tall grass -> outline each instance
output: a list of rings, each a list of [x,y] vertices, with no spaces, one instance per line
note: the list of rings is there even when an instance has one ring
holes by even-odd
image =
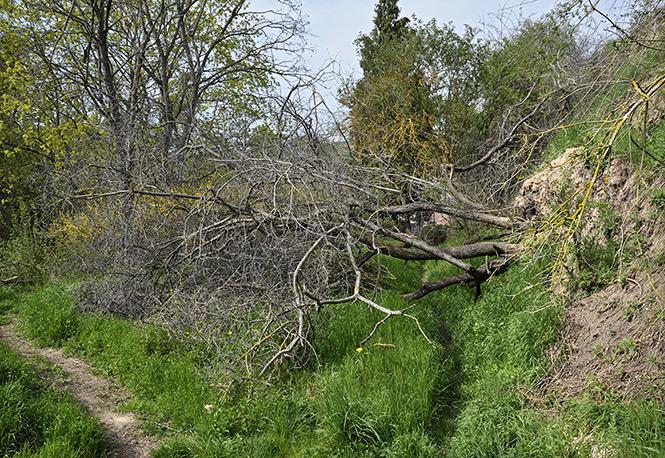
[[[483,287],[483,293],[478,301],[474,301],[473,292],[464,288],[452,288],[443,293],[439,305],[439,313],[451,337],[456,355],[457,407],[448,421],[453,423],[453,429],[447,437],[442,438],[447,456],[521,456],[510,454],[521,449],[524,443],[537,448],[539,454],[545,450],[534,443],[539,439],[533,433],[533,428],[540,424],[538,414],[533,412],[524,394],[544,371],[543,362],[543,351],[556,337],[559,310],[549,304],[542,288],[538,287],[538,266],[524,266],[516,265],[507,275],[493,279]],[[449,268],[431,263],[427,265],[428,278],[438,278],[453,273]]]
[[[332,449],[343,456],[355,456],[358,452],[377,453],[381,450],[389,455],[397,450],[409,449],[414,456],[431,456],[436,449],[427,432],[435,411],[435,399],[438,386],[449,369],[442,346],[435,348],[420,335],[414,323],[404,320],[389,321],[380,328],[377,336],[362,348],[358,346],[378,318],[366,310],[357,310],[350,307],[338,312],[329,324],[332,333],[346,322],[357,320],[364,321],[365,325],[356,327],[356,335],[349,334],[344,341],[335,340],[338,348],[346,349],[345,355],[321,371],[317,381],[317,388],[323,393],[317,406],[324,437],[331,439]],[[385,298],[385,304],[395,308],[404,308],[406,304],[399,296],[392,294]],[[327,353],[323,352],[322,359],[327,360]],[[427,317],[420,316],[426,322]]]
[[[317,371],[297,373],[287,377],[280,385],[269,388],[258,385],[245,385],[220,402],[201,425],[188,438],[180,437],[170,441],[155,455],[161,457],[180,456],[213,457],[238,456],[265,457],[372,457],[376,456],[397,457],[405,456],[422,457],[437,456],[439,449],[428,431],[435,411],[437,391],[446,370],[444,350],[441,346],[435,348],[424,339],[412,321],[395,319],[382,326],[373,340],[362,346],[361,342],[380,318],[360,304],[345,304],[329,309],[313,343],[322,367]],[[402,262],[391,262],[391,269],[403,274],[398,281],[419,281],[419,265],[403,266]],[[381,299],[388,307],[401,308],[407,306],[396,293],[385,293]],[[427,310],[416,311],[426,328],[432,328]]]
[[[388,320],[368,343],[360,345],[380,316],[360,304],[342,304],[325,310],[313,342],[321,366],[289,373],[285,365],[279,381],[271,386],[250,381],[224,393],[202,370],[206,355],[195,348],[186,348],[157,328],[102,316],[81,315],[75,309],[68,286],[52,285],[22,297],[19,309],[23,332],[38,338],[42,344],[61,345],[84,356],[109,375],[120,380],[135,394],[128,406],[144,414],[152,431],[166,435],[162,448],[153,457],[405,457],[562,457],[587,457],[604,450],[624,456],[661,456],[665,451],[663,437],[665,422],[661,406],[647,402],[631,405],[620,404],[616,399],[534,402],[530,394],[548,367],[543,352],[557,338],[561,309],[551,304],[539,282],[540,265],[516,265],[506,274],[484,285],[482,298],[474,302],[474,291],[464,287],[452,287],[419,300],[411,310],[435,345],[427,343],[412,320],[396,318]],[[418,286],[424,276],[431,280],[457,272],[441,264],[384,260],[392,276],[392,291],[382,292],[376,299],[395,309],[407,306],[399,293]]]
[[[223,392],[202,374],[200,361],[203,356],[194,350],[182,348],[166,334],[153,327],[102,316],[81,315],[72,302],[71,286],[48,285],[22,297],[19,308],[20,330],[42,345],[62,346],[83,356],[108,375],[117,378],[135,394],[128,407],[149,416],[154,432],[163,426],[175,434],[156,456],[235,456],[239,453],[251,456],[289,456],[300,453],[304,456],[353,456],[383,454],[387,456],[431,456],[436,448],[427,431],[433,415],[437,387],[446,369],[443,347],[435,348],[423,339],[413,321],[394,319],[382,326],[376,337],[358,352],[360,343],[378,318],[359,304],[339,306],[328,313],[315,342],[323,367],[319,372],[285,373],[281,384],[275,387],[247,384],[223,397]],[[419,281],[419,266],[394,263],[392,269],[401,274],[399,281]],[[406,306],[400,295],[385,292],[385,304],[399,309]],[[427,311],[415,311],[426,329],[436,329]]]
[[[81,315],[72,302],[71,286],[55,284],[39,289],[23,297],[19,309],[19,331],[32,338],[40,345],[61,346],[80,355],[102,370],[105,374],[118,380],[136,394],[129,406],[140,413],[149,414],[155,423],[161,423],[166,427],[186,430],[199,421],[205,412],[204,406],[210,404],[217,394],[197,370],[196,359],[199,353],[186,351],[172,342],[168,335],[154,327],[100,315]]]
[[[97,420],[88,416],[82,407],[67,395],[44,386],[33,368],[5,344],[0,342],[0,456],[55,458],[67,457],[78,458],[92,458],[104,455],[104,444],[99,424]]]

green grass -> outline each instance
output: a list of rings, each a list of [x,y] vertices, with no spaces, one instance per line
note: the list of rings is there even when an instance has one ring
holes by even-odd
[[[200,375],[196,362],[200,355],[194,351],[189,352],[173,343],[165,333],[154,327],[99,315],[82,315],[76,309],[72,301],[71,286],[54,283],[22,297],[18,315],[21,322],[17,329],[43,346],[61,346],[80,355],[97,367],[105,374],[118,380],[136,395],[130,402],[129,407],[141,413],[150,415],[154,423],[162,423],[176,429],[187,430],[200,421],[205,411],[204,406],[210,404],[218,395]]]
[[[319,371],[284,374],[282,383],[272,387],[249,384],[232,391],[226,399],[201,373],[201,354],[181,347],[156,328],[102,316],[80,315],[72,302],[71,287],[56,283],[22,296],[18,308],[20,331],[43,345],[62,346],[81,355],[110,376],[119,380],[135,394],[128,406],[148,416],[152,425],[168,425],[170,431],[177,431],[156,456],[235,456],[239,453],[250,456],[355,456],[383,454],[387,456],[431,456],[437,448],[427,432],[435,411],[437,390],[446,368],[446,359],[442,346],[435,348],[423,338],[412,320],[392,319],[382,326],[374,339],[357,352],[360,343],[380,317],[359,304],[338,306],[330,311],[314,342],[324,367]],[[419,265],[393,262],[391,267],[400,274],[398,283],[419,281]],[[396,293],[386,293],[385,305],[403,309],[407,304]],[[428,331],[435,330],[427,310],[413,310]],[[205,409],[206,404],[214,407],[209,411]]]
[[[543,163],[549,162],[563,154],[566,149],[579,147],[583,144],[584,132],[588,127],[578,123],[574,122],[568,127],[559,129],[548,144],[543,153]]]
[[[206,353],[185,347],[157,328],[102,316],[80,315],[72,305],[70,286],[51,285],[20,296],[19,314],[24,333],[38,338],[41,344],[61,345],[82,355],[107,374],[123,382],[135,395],[128,406],[147,416],[152,432],[165,433],[165,441],[154,457],[411,457],[449,456],[454,457],[588,457],[603,449],[625,456],[661,456],[665,451],[663,410],[655,403],[622,404],[616,397],[591,397],[560,403],[554,398],[534,404],[528,394],[548,368],[543,352],[556,339],[562,309],[551,304],[542,287],[537,286],[542,265],[515,265],[510,272],[485,284],[481,298],[474,302],[474,291],[458,285],[424,297],[411,310],[435,345],[427,343],[412,320],[397,318],[388,320],[368,343],[360,345],[381,315],[360,304],[343,304],[326,309],[312,344],[317,351],[320,366],[292,372],[284,364],[281,379],[271,386],[259,383],[239,384],[225,396],[203,375]],[[392,291],[382,292],[377,299],[390,308],[402,308],[408,305],[399,294],[419,286],[423,272],[432,280],[457,272],[443,264],[383,260],[392,274]]]
[[[646,142],[645,149],[652,156],[647,156],[645,160],[656,160],[661,166],[665,161],[665,122],[661,122],[652,128]]]
[[[577,400],[539,399],[533,389],[549,369],[545,351],[556,341],[562,309],[551,302],[537,275],[545,265],[515,265],[510,272],[483,285],[483,295],[475,302],[474,291],[457,285],[420,299],[411,310],[435,345],[428,343],[411,319],[392,318],[380,327],[372,341],[361,343],[382,315],[359,303],[330,306],[316,319],[318,326],[311,343],[317,354],[308,368],[294,371],[285,362],[272,386],[257,381],[236,385],[227,394],[217,387],[218,380],[205,376],[211,354],[153,326],[99,315],[82,315],[72,302],[72,284],[46,284],[28,292],[0,288],[0,313],[18,312],[21,331],[41,345],[60,346],[87,359],[103,373],[120,381],[134,394],[127,407],[147,418],[146,429],[165,436],[164,444],[153,457],[291,457],[585,457],[598,456],[665,457],[665,410],[647,399],[629,404],[599,385]],[[98,430],[73,413],[75,406],[55,410],[63,396],[40,387],[35,373],[4,347],[0,346],[1,365],[0,456],[20,451],[27,456],[85,456],[83,444],[99,450]],[[551,160],[570,147],[588,146],[586,167],[595,168],[598,158],[593,148],[609,125],[598,124],[621,115],[621,105],[635,93],[630,83],[662,63],[662,53],[647,52],[630,58],[609,77],[613,79],[574,124],[558,131],[542,155]],[[389,308],[400,309],[410,305],[399,294],[418,288],[424,273],[430,281],[459,272],[443,263],[406,262],[385,258],[381,262],[391,273],[384,278],[393,287],[376,298]],[[634,138],[646,144],[647,156],[631,143],[625,127],[613,147],[611,157],[625,157],[652,169],[665,158],[665,121],[651,127],[645,134],[636,122],[632,124]],[[7,276],[19,274],[38,283],[48,276],[39,266],[49,257],[34,248],[27,233],[0,247],[13,267]],[[574,252],[589,267],[579,286],[591,293],[611,280],[615,246],[602,249],[585,241]],[[635,343],[626,342],[624,351],[630,352]],[[664,200],[663,195],[652,194],[652,199]],[[463,237],[452,233],[449,242]]]
[[[474,303],[469,291],[451,289],[444,293],[440,311],[456,347],[459,385],[457,389],[457,410],[447,421],[455,426],[445,428],[450,433],[440,439],[446,457],[588,457],[606,450],[614,456],[645,456],[656,457],[665,455],[665,435],[662,429],[665,418],[665,410],[655,402],[644,401],[627,404],[608,394],[601,398],[585,398],[559,404],[555,399],[532,402],[527,395],[548,368],[542,352],[556,339],[561,309],[549,301],[542,288],[537,286],[542,265],[523,266],[517,265],[507,274],[484,286],[484,294]],[[443,275],[448,268],[440,268],[431,263],[429,276]]]
[[[367,334],[378,317],[356,306],[339,311],[329,323],[329,335],[335,335],[336,348],[345,349],[344,356],[331,358],[336,363],[325,366],[317,379],[316,387],[324,394],[317,406],[324,437],[332,441],[333,451],[351,456],[361,452],[376,453],[408,448],[417,456],[430,456],[436,449],[427,432],[434,416],[439,387],[451,367],[442,345],[435,348],[422,337],[412,321],[394,318],[380,328],[377,336],[361,348],[359,343]],[[365,323],[354,326],[356,333],[347,335],[345,341],[339,341],[340,335],[336,330],[355,320]],[[395,308],[403,308],[407,305],[396,294],[385,297],[385,305]],[[325,346],[321,356],[324,361],[328,360]],[[420,320],[426,322],[428,317],[421,315]]]
[[[422,457],[437,456],[438,448],[428,432],[434,415],[438,390],[446,370],[446,359],[442,347],[435,348],[424,340],[411,320],[392,319],[381,327],[374,339],[361,347],[361,341],[366,337],[379,316],[360,304],[346,304],[329,309],[313,343],[323,367],[319,370],[295,373],[281,384],[271,388],[247,384],[215,407],[203,424],[187,437],[174,438],[157,453],[158,457],[185,456],[208,457],[243,456],[260,457],[342,457],[407,456]],[[392,268],[403,273],[399,281],[413,281],[419,278],[418,265],[411,265],[405,270],[401,261],[391,263]],[[387,293],[383,299],[386,306],[403,309],[407,304],[396,293]],[[427,310],[416,310],[423,322],[428,322]]]
[[[98,420],[88,417],[82,407],[66,394],[44,387],[35,370],[14,351],[5,344],[0,342],[0,456],[53,458],[70,457],[90,458],[104,456],[104,445]]]
[[[559,156],[568,148],[585,146],[589,151],[586,165],[591,168],[595,167],[597,160],[595,149],[597,144],[611,127],[612,121],[621,117],[626,104],[638,100],[638,93],[633,85],[633,81],[637,81],[643,86],[650,84],[657,76],[663,60],[663,52],[655,49],[643,49],[624,43],[615,42],[615,46],[609,44],[604,51],[617,60],[621,65],[611,64],[608,68],[612,73],[601,78],[612,81],[594,93],[596,97],[583,105],[590,105],[569,122],[569,127],[558,130],[543,152],[543,159],[549,161]],[[665,159],[665,122],[657,122],[647,126],[647,132],[644,132],[644,112],[638,109],[638,114],[620,132],[605,163],[601,167],[606,167],[610,159],[618,157],[627,158],[634,164],[640,164],[648,170],[662,166]],[[636,143],[645,146],[646,154],[631,142],[630,135]],[[646,114],[648,119],[657,109],[652,104]]]

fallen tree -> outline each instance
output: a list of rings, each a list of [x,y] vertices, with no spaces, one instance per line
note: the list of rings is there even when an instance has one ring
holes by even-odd
[[[183,133],[181,141],[166,145],[135,135],[127,136],[146,143],[132,145],[132,151],[144,153],[145,168],[131,165],[131,180],[107,179],[124,173],[112,164],[91,158],[61,171],[74,186],[55,201],[69,205],[57,231],[70,241],[77,266],[101,276],[80,288],[78,299],[80,308],[152,320],[173,330],[173,335],[194,335],[210,347],[219,364],[247,377],[268,372],[286,357],[302,363],[309,355],[310,339],[320,308],[347,302],[361,302],[384,315],[366,338],[371,339],[380,325],[395,315],[417,320],[409,312],[418,298],[457,284],[474,289],[477,300],[484,282],[507,271],[526,250],[524,231],[531,224],[511,209],[508,197],[520,184],[520,174],[538,162],[540,148],[568,113],[564,106],[576,104],[582,89],[592,92],[603,82],[575,81],[566,85],[520,86],[520,99],[494,120],[474,144],[455,150],[443,127],[427,122],[405,140],[399,129],[410,124],[411,110],[401,122],[382,126],[371,133],[372,144],[361,144],[345,126],[322,124],[322,104],[310,80],[297,82],[285,98],[276,97],[255,113],[250,110],[228,131],[208,120],[203,104],[197,116],[174,123]],[[393,311],[374,298],[382,279],[381,257],[385,255],[409,261],[438,259],[459,269],[455,274],[426,282],[404,294],[405,308]],[[439,245],[418,233],[425,223],[435,226],[444,220],[453,227],[475,226],[475,232],[457,231],[456,244]],[[663,82],[650,86],[637,104],[645,104]],[[602,145],[599,163],[606,159],[614,137]],[[621,129],[639,109],[631,108],[616,129]],[[411,159],[396,162],[393,145]],[[419,161],[418,148],[425,144],[428,161]],[[159,166],[162,148],[170,161]],[[481,102],[471,96],[469,109]],[[164,132],[165,143],[175,132]],[[238,338],[237,346],[226,343]]]

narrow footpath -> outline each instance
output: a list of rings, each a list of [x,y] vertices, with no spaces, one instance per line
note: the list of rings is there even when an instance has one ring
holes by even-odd
[[[53,364],[60,367],[65,375],[48,373],[44,374],[46,384],[66,391],[86,408],[90,414],[98,418],[104,430],[105,438],[109,445],[108,458],[146,458],[153,449],[157,448],[159,444],[156,438],[144,435],[138,427],[139,422],[133,414],[119,411],[130,396],[112,381],[93,374],[92,369],[83,361],[77,358],[67,356],[59,349],[37,347],[29,341],[18,336],[14,330],[14,322],[0,326],[0,339],[29,359],[39,356],[45,358]]]

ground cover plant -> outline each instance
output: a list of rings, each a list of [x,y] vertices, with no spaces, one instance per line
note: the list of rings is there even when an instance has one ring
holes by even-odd
[[[423,449],[431,454],[436,448],[425,432],[433,411],[432,397],[445,366],[433,363],[442,357],[442,348],[436,349],[424,339],[416,327],[406,322],[394,320],[381,329],[379,343],[362,348],[358,345],[367,332],[367,326],[376,318],[369,310],[355,318],[354,306],[341,306],[321,332],[319,358],[323,369],[291,374],[287,366],[278,386],[268,387],[251,383],[228,389],[230,379],[216,380],[205,376],[206,355],[173,341],[172,337],[152,327],[100,315],[82,315],[75,308],[72,301],[73,284],[48,286],[23,296],[17,309],[22,332],[44,345],[61,345],[91,361],[106,374],[119,380],[135,394],[127,407],[149,417],[147,429],[172,436],[156,456],[229,456],[241,452],[254,456],[286,456],[289,450],[302,448],[303,456],[328,456],[332,449],[352,457],[359,453],[374,453],[385,448]],[[393,294],[389,301],[402,302],[400,295]],[[349,328],[344,324],[350,321],[356,324]]]
[[[105,452],[106,445],[97,419],[90,417],[80,405],[68,395],[53,388],[48,388],[40,378],[35,368],[18,353],[10,348],[4,342],[0,342],[0,455],[25,458],[32,457],[50,458],[63,457],[91,458],[102,456]]]
[[[81,354],[107,374],[121,380],[135,395],[126,406],[147,417],[146,429],[163,435],[164,443],[154,457],[287,456],[446,456],[590,456],[593,450],[613,450],[633,456],[655,456],[663,450],[661,431],[664,425],[661,406],[647,401],[627,405],[607,394],[599,398],[580,399],[558,403],[556,399],[534,399],[529,395],[548,367],[544,352],[556,337],[561,309],[549,303],[543,288],[531,285],[543,265],[524,266],[492,281],[493,289],[474,302],[474,290],[462,287],[419,300],[416,313],[432,344],[428,343],[411,320],[388,320],[369,343],[360,344],[377,318],[370,310],[359,311],[346,303],[332,308],[316,340],[318,358],[309,369],[293,372],[283,366],[278,385],[271,386],[252,381],[228,387],[229,380],[211,379],[205,375],[205,357],[152,327],[100,315],[81,315],[70,300],[74,285],[51,285],[21,297],[18,311],[24,333],[39,338],[42,344],[59,345]],[[388,304],[404,301],[398,293],[431,272],[445,267],[435,264],[386,260],[396,292],[385,293]],[[654,434],[644,433],[646,423]]]
[[[169,336],[156,328],[102,315],[82,315],[75,307],[72,296],[72,283],[49,285],[23,297],[18,310],[19,332],[34,339],[39,345],[64,347],[68,351],[76,352],[93,363],[105,374],[118,380],[137,395],[130,405],[139,412],[152,414],[155,422],[166,421],[171,428],[186,428],[200,419],[205,406],[214,397],[212,389],[197,372],[197,360],[205,356],[171,343]]]

